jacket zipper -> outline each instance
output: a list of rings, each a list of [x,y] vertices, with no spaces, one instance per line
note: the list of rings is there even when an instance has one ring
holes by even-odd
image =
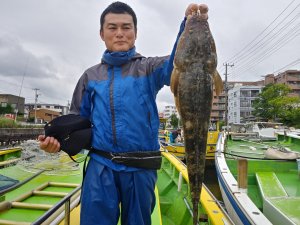
[[[112,68],[112,75],[110,81],[109,90],[110,88],[110,105],[112,121],[112,125],[113,139],[113,144],[116,145],[117,145],[116,133],[115,118],[114,102],[113,97],[113,91],[114,75],[114,68]]]

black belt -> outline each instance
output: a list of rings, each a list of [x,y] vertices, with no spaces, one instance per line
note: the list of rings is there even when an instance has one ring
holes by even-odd
[[[95,149],[91,149],[90,152],[106,158],[116,163],[132,167],[147,169],[157,170],[161,168],[161,164],[162,160],[161,153],[160,151],[146,151],[130,152],[126,152],[118,153],[108,152],[101,150]]]

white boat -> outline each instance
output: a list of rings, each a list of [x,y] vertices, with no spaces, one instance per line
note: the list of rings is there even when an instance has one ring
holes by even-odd
[[[244,139],[261,140],[263,141],[268,140],[277,140],[276,132],[282,125],[281,123],[265,122],[249,122],[251,123],[239,124],[232,124],[232,129],[231,134],[233,139],[238,140]]]
[[[296,160],[300,155],[300,138],[296,139],[291,136],[285,137],[278,135],[278,141],[262,141],[256,142],[249,140],[236,140],[229,138],[230,134],[220,133],[216,149],[215,160],[216,171],[223,200],[228,213],[235,224],[252,224],[265,225],[269,224],[284,225],[291,225],[300,224],[300,193],[299,189],[300,175],[300,164],[298,170]],[[280,152],[281,147],[286,149],[279,154],[297,155],[293,159],[281,158],[267,158],[267,152],[277,146]],[[289,147],[290,151],[286,151]]]

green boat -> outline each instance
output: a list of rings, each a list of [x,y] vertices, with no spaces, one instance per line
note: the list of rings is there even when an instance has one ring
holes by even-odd
[[[18,225],[41,224],[70,224],[74,225],[79,224],[80,207],[78,207],[82,177],[82,162],[78,165],[69,160],[67,156],[64,155],[56,161],[50,161],[38,163],[34,161],[29,168],[21,164],[16,165],[4,168],[0,170],[1,179],[0,186],[4,187],[0,192],[0,224],[7,225],[15,224]],[[158,179],[156,191],[157,203],[152,216],[152,225],[173,224],[192,224],[192,219],[190,203],[187,170],[185,166],[180,160],[170,153],[163,153],[163,160],[162,167],[158,172]],[[233,224],[224,210],[204,184],[201,195],[201,201],[199,205],[200,220],[199,224]],[[76,159],[83,159],[86,155],[78,155]],[[63,168],[63,170],[57,170],[57,168]]]
[[[34,158],[27,161],[22,161],[15,165],[3,168],[0,171],[0,224],[6,225],[7,224],[23,225],[32,224],[57,224],[68,215],[69,211],[76,207],[79,201],[82,176],[81,169],[81,165],[73,163],[66,155],[62,155],[52,160],[44,161],[40,161]],[[86,157],[78,155],[78,159]]]
[[[12,164],[16,163],[20,160],[21,156],[21,152],[22,148],[20,147],[16,147],[14,148],[8,148],[0,149],[0,168],[7,166],[10,164]]]
[[[288,135],[277,133],[277,140],[263,141],[257,137],[249,136],[249,139],[245,134],[242,139],[232,138],[230,134],[222,133],[219,137],[215,159],[216,168],[219,184],[224,202],[229,215],[235,224],[276,224],[280,225],[285,224],[300,224],[300,141],[299,136]]]

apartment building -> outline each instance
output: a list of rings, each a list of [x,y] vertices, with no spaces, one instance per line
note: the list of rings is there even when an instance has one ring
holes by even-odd
[[[252,113],[254,109],[253,106],[253,101],[257,98],[263,87],[264,86],[244,86],[241,84],[235,84],[233,88],[228,91],[228,123],[242,123],[256,119],[252,116]]]
[[[168,118],[173,114],[175,114],[178,118],[179,116],[179,114],[178,113],[175,105],[169,105],[165,106],[165,107],[163,111],[163,116],[164,118]]]
[[[0,94],[0,103],[1,107],[6,107],[8,105],[12,105],[10,106],[14,109],[14,113],[16,112],[16,108],[19,114],[23,114],[24,112],[25,97],[21,97],[9,94]]]
[[[288,70],[277,75],[271,74],[266,75],[264,79],[257,81],[231,81],[227,82],[228,88],[228,123],[240,123],[254,119],[252,114],[253,108],[252,103],[258,96],[264,86],[271,83],[282,83],[288,85],[292,90],[291,95],[300,96],[300,70]],[[211,117],[212,121],[225,121],[226,101],[226,95],[225,90],[218,96],[214,95],[213,99]],[[178,116],[175,106],[170,105],[165,108],[163,115],[166,118],[170,116],[174,113]]]
[[[214,95],[212,104],[211,119],[213,121],[219,121],[224,120],[225,117],[226,101],[225,91],[224,91],[218,96]]]
[[[225,121],[226,102],[226,95],[225,88],[225,84],[222,85],[224,85],[224,89],[220,95],[218,96],[217,97],[215,91],[214,93],[213,102],[211,114],[211,121]],[[230,90],[234,88],[236,84],[242,85],[245,86],[259,86],[263,85],[262,81],[252,82],[248,82],[230,81],[232,82],[227,82],[228,90]]]
[[[291,95],[300,97],[300,70],[287,70],[275,76],[274,74],[269,74],[265,76],[264,85],[270,84],[270,83],[274,84],[278,83],[279,84],[285,84],[289,86],[292,90]]]

